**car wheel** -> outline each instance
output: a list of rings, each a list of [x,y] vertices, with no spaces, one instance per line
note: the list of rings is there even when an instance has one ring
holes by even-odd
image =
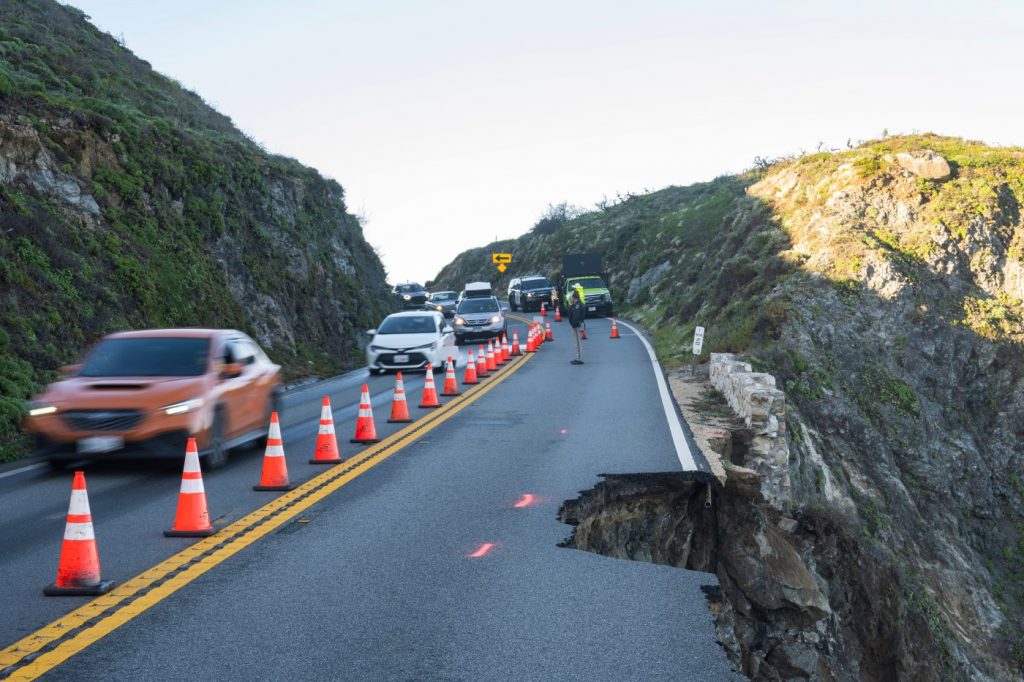
[[[222,467],[227,463],[228,455],[228,451],[224,434],[224,416],[223,409],[218,408],[215,413],[213,423],[210,430],[210,439],[208,443],[207,452],[204,463],[207,470],[213,470]]]

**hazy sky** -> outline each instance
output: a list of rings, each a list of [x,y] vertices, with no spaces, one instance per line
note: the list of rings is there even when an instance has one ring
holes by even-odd
[[[550,203],[568,201],[588,208],[605,196],[706,180],[751,166],[755,156],[774,156],[880,136],[881,132],[933,131],[1003,144],[1024,144],[1019,77],[1024,63],[1024,1],[828,2],[597,0],[426,2],[280,0],[73,0],[93,21],[159,70],[193,89],[271,151],[295,157],[344,185],[350,210],[366,218],[365,236],[381,253],[391,281],[428,279],[461,250],[526,232]]]

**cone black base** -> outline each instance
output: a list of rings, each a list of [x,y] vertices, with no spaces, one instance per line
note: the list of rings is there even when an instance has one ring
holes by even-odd
[[[440,403],[439,405],[418,405],[419,410],[420,409],[436,409],[441,407]]]
[[[212,527],[210,529],[204,530],[180,531],[172,529],[163,531],[163,534],[167,537],[207,537],[215,533],[217,529]]]
[[[380,442],[380,439],[350,439],[350,443],[357,444],[371,444]]]
[[[252,490],[259,491],[288,491],[294,489],[297,485],[293,483],[288,483],[290,484],[275,486],[270,486],[254,485]]]
[[[449,393],[445,392],[441,393],[441,397],[455,397],[461,395],[461,393],[457,391]]]
[[[387,423],[412,423],[413,421],[412,419],[396,420],[389,419],[388,418]],[[352,441],[355,442],[357,441]]]
[[[313,459],[307,460],[311,464],[332,465],[341,464],[344,460],[339,458],[340,459]]]
[[[111,590],[115,585],[115,581],[102,581],[97,585],[93,586],[71,587],[59,587],[54,584],[47,586],[43,591],[44,595],[49,596],[93,596],[105,594]]]

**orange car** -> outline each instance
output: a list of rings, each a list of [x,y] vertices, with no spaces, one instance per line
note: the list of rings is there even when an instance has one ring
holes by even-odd
[[[280,365],[273,364],[251,338],[235,330],[169,329],[115,333],[102,339],[80,365],[65,367],[65,377],[50,385],[30,403],[25,428],[37,438],[37,451],[55,464],[84,458],[97,460],[149,457],[183,457],[188,436],[194,436],[208,469],[225,464],[229,449],[266,435],[270,411],[281,409]]]

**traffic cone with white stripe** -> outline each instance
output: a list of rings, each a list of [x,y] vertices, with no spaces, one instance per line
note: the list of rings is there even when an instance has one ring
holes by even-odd
[[[585,327],[585,321],[580,327],[580,336],[581,340],[587,340],[586,328]]]
[[[372,412],[372,404],[370,398],[367,384],[362,385],[359,410],[356,424],[355,437],[349,442],[361,444],[369,444],[379,442],[376,432],[374,420]]]
[[[476,371],[478,378],[485,378],[489,376],[486,359],[486,355],[483,347],[481,344],[478,348]]]
[[[560,322],[562,321],[562,317],[560,312],[560,308],[556,303],[555,308],[555,313],[554,318],[556,322]]]
[[[518,337],[517,330],[513,330],[513,339],[510,353],[512,357],[513,356],[522,356],[522,349],[521,349]]]
[[[511,354],[507,338],[507,334],[503,334],[502,339],[501,347],[501,351],[502,363],[507,362],[511,360]]]
[[[529,328],[527,335],[526,353],[536,353],[535,330],[532,324]]]
[[[333,465],[343,461],[339,451],[329,398],[325,395],[322,399],[322,407],[316,446],[314,458],[308,461],[312,464],[320,464]]]
[[[502,345],[501,338],[496,338],[494,344],[494,358],[497,368],[503,367],[505,363],[505,359],[503,355]]]
[[[463,385],[479,384],[479,380],[476,373],[476,367],[472,350],[468,350],[468,360],[466,364],[463,381]]]
[[[546,303],[542,302],[541,305],[540,311],[540,315],[546,317],[547,315]]]
[[[612,339],[619,339],[620,337],[616,318],[612,317],[612,323],[610,337]]]
[[[496,372],[498,368],[494,352],[493,344],[491,340],[488,340],[486,355],[486,365],[489,372]]]
[[[76,471],[74,475],[70,502],[60,556],[56,582],[44,588],[43,593],[48,596],[68,596],[97,595],[106,593],[114,586],[113,581],[102,581],[98,553],[87,493],[84,472]]]
[[[545,337],[545,341],[553,341],[553,337],[552,330],[550,325],[550,321],[545,323],[546,330]]]
[[[187,441],[185,459],[175,519],[172,529],[163,531],[166,537],[206,537],[216,532],[210,521],[195,438],[190,437]]]
[[[432,364],[428,362],[426,368],[426,372],[423,393],[421,402],[418,407],[422,409],[427,408],[437,408],[441,406],[438,399],[434,380]]]
[[[407,423],[412,422],[408,408],[404,387],[402,372],[397,372],[396,380],[390,417],[387,423]]]
[[[293,489],[295,485],[290,482],[288,474],[279,421],[278,412],[272,412],[260,482],[252,488],[257,491],[284,491]]]
[[[460,395],[458,387],[453,358],[449,356],[446,363],[446,370],[445,381],[442,393],[443,396],[456,396]]]

